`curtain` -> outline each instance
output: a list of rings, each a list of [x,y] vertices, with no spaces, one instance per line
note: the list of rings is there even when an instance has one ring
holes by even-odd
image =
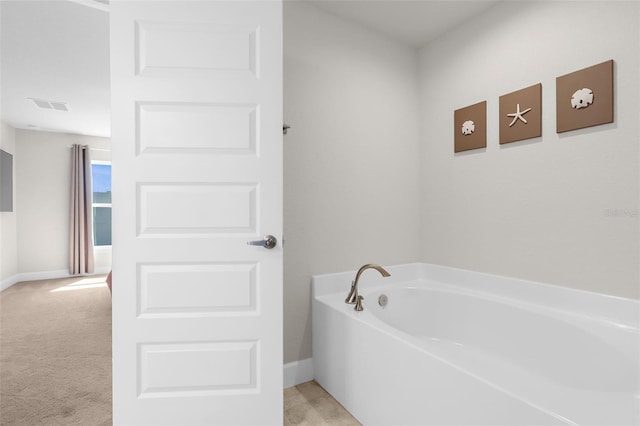
[[[69,270],[70,274],[94,273],[93,230],[91,164],[89,147],[76,144],[72,146],[71,181],[70,210],[69,251]]]

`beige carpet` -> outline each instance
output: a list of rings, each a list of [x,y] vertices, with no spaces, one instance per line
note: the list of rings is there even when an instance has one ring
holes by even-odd
[[[108,289],[104,283],[104,276],[35,281],[19,283],[0,293],[0,424],[4,426],[15,425],[108,425],[112,424],[111,379],[111,301]]]

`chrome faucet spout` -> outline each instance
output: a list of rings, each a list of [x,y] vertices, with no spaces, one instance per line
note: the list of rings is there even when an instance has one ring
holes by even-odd
[[[360,268],[357,273],[355,278],[356,286],[360,276],[365,270],[370,269],[374,269],[378,271],[383,277],[388,277],[391,275],[385,269],[378,265],[374,264],[366,264]]]
[[[350,291],[346,299],[345,298],[345,303],[350,304],[354,304],[356,305],[354,309],[362,312],[363,308],[361,303],[362,297],[358,295],[358,285],[360,277],[363,272],[368,269],[374,269],[380,273],[384,277],[389,277],[391,274],[382,267],[378,265],[374,264],[366,264],[360,268],[357,273],[354,281],[352,282]]]

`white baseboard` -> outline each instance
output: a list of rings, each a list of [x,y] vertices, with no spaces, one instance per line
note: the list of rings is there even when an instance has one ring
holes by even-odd
[[[47,271],[24,273],[19,273],[0,282],[0,291],[3,291],[15,284],[19,282],[50,279],[67,278],[81,275],[71,275],[68,270],[55,270],[53,271]],[[83,274],[86,275],[100,275],[109,273],[109,267],[105,268],[99,268],[92,274]]]
[[[283,368],[284,374],[284,388],[288,388],[303,383],[310,381],[314,379],[314,375],[313,362],[312,358],[302,360],[284,364]]]
[[[16,274],[4,280],[0,281],[0,292],[5,290],[18,282],[19,282],[19,276]]]
[[[34,272],[20,273],[18,274],[19,282],[28,281],[32,281],[50,279],[54,279],[70,277],[69,270],[55,270],[53,271],[46,271]]]

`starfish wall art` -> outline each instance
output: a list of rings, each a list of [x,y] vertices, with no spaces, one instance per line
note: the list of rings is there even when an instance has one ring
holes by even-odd
[[[499,97],[499,119],[500,144],[524,140],[542,136],[542,131],[541,121],[542,117],[541,112],[542,105],[541,100],[542,86],[540,83]]]

